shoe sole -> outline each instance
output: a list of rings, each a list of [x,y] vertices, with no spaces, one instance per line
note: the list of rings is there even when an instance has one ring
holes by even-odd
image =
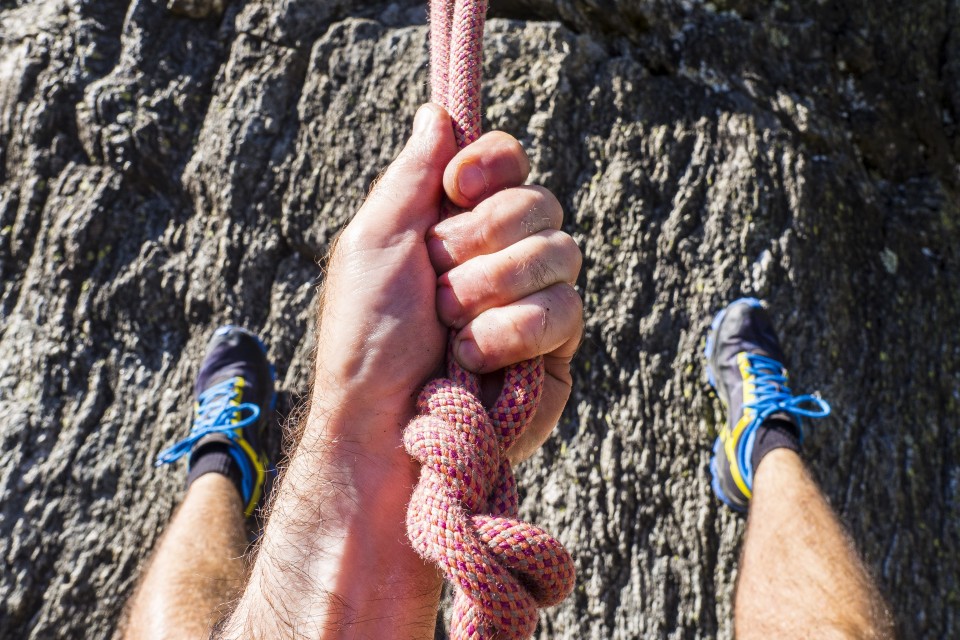
[[[751,297],[742,297],[732,302],[718,312],[711,323],[708,333],[704,350],[704,354],[706,362],[706,371],[709,384],[716,392],[717,388],[715,373],[710,363],[715,346],[716,336],[718,330],[729,309],[738,304],[748,304],[754,307],[762,307],[761,301]],[[744,512],[746,509],[730,500],[721,487],[718,457],[724,454],[722,450],[723,445],[719,435],[715,441],[713,448],[713,455],[710,462],[711,486],[715,493],[725,505],[739,512]]]

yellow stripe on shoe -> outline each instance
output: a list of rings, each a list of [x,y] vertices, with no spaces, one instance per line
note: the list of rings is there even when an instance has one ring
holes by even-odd
[[[266,475],[266,463],[265,459],[258,455],[246,439],[240,436],[234,441],[240,445],[249,458],[256,474],[253,490],[249,501],[245,508],[245,516],[250,517],[253,513],[261,497]]]

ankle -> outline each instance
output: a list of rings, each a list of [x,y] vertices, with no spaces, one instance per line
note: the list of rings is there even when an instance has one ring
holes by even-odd
[[[243,472],[229,451],[228,445],[218,442],[214,442],[200,445],[190,456],[190,468],[187,478],[187,488],[189,489],[199,478],[215,473],[230,481],[243,501]]]
[[[768,454],[781,449],[792,451],[799,456],[801,448],[800,429],[791,421],[780,418],[773,418],[765,421],[757,430],[753,445],[750,462],[755,477],[761,462]]]

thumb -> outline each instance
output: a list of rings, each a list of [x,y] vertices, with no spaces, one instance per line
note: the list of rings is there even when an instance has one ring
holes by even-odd
[[[423,233],[432,225],[438,222],[443,189],[442,181],[445,168],[458,151],[454,137],[451,119],[444,109],[437,104],[427,103],[419,108],[415,117],[413,131],[404,148],[374,185],[367,199],[355,218],[355,223],[378,228],[381,233],[390,234],[414,228]]]

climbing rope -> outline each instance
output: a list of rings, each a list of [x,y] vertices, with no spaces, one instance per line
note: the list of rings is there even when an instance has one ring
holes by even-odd
[[[569,594],[576,582],[572,558],[555,538],[536,526],[518,520],[518,495],[512,467],[504,452],[516,441],[535,413],[542,391],[544,372],[541,356],[507,368],[499,397],[489,411],[480,403],[480,378],[460,367],[447,347],[447,378],[433,380],[424,387],[418,398],[418,415],[403,432],[406,451],[423,465],[407,514],[407,532],[414,549],[423,557],[439,565],[455,589],[451,636],[455,640],[518,640],[530,637],[536,629],[538,608],[557,604]],[[487,5],[485,0],[431,0],[431,76],[433,100],[446,108],[453,119],[456,139],[461,149],[480,136],[480,81],[482,65],[482,34]]]
[[[482,41],[487,2],[483,0],[430,0],[431,76],[432,100],[446,108],[453,119],[457,144],[461,148],[474,141],[480,136],[481,113]]]

